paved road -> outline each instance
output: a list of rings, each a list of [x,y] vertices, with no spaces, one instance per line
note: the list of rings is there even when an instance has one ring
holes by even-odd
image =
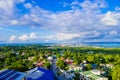
[[[55,75],[57,79],[58,80],[66,80],[64,78],[64,74],[59,75],[57,74],[59,71],[59,69],[57,67],[55,61],[57,60],[53,60],[52,63],[52,68],[53,72]]]

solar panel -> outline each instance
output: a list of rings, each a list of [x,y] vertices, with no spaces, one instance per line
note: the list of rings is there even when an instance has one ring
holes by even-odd
[[[0,77],[6,74],[12,70],[6,70],[0,73]]]
[[[3,79],[1,80],[6,80],[8,78],[12,75],[16,73],[16,71],[13,71],[4,76],[0,78],[0,80]]]
[[[14,80],[22,74],[17,73],[17,74],[14,75],[14,76],[9,79],[10,80]]]

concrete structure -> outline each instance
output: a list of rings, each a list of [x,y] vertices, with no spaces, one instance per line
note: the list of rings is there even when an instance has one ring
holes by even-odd
[[[34,59],[35,57],[33,55],[32,57],[28,57],[29,62],[30,61]]]
[[[88,80],[107,80],[109,79],[101,75],[101,71],[97,70],[91,70],[89,71],[79,72],[79,76],[80,80],[85,80],[83,79]]]
[[[52,56],[48,56],[47,58],[49,61],[53,60],[53,57]]]

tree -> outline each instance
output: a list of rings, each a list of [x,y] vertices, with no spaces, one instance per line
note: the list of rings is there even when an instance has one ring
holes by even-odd
[[[51,65],[49,64],[51,63],[46,61],[44,64],[44,67],[48,69],[50,69]]]
[[[87,57],[87,61],[91,63],[94,63],[94,56],[91,55]]]
[[[11,57],[11,61],[14,62],[16,61],[16,58],[15,57]]]
[[[108,63],[114,62],[114,59],[112,55],[107,55],[103,58],[105,58],[105,62]]]
[[[7,66],[11,64],[10,59],[11,58],[6,58],[5,61],[5,63]]]
[[[86,67],[87,70],[91,70],[92,69],[92,65],[91,64],[87,64]]]
[[[56,54],[57,58],[60,58],[62,56],[59,54],[60,53]]]
[[[1,69],[3,65],[1,59],[0,62],[0,69]]]
[[[65,70],[66,64],[63,60],[57,60],[57,61],[56,65],[60,68]]]
[[[112,80],[120,80],[120,65],[118,65],[114,67],[112,71],[113,71],[112,74]]]

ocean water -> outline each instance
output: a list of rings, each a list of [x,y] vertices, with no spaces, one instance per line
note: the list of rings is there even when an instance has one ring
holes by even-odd
[[[92,46],[100,47],[109,48],[120,48],[120,42],[91,42],[87,43],[83,43],[83,45]],[[0,44],[0,46],[23,46],[36,45],[42,45],[46,46],[55,45],[59,45],[56,43],[37,43],[33,44]],[[80,43],[75,43],[78,44]]]
[[[95,43],[86,43],[86,45],[91,46],[103,47],[108,48],[120,48],[120,42],[104,42],[98,43],[99,42]]]

